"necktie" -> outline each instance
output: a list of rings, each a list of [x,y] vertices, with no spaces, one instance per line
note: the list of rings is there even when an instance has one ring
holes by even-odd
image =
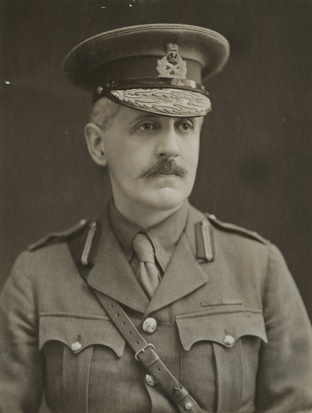
[[[138,278],[141,285],[149,298],[152,297],[158,285],[160,280],[160,276],[155,263],[155,259],[153,247],[150,241],[146,235],[142,233],[137,233],[132,242],[133,249],[136,254],[139,261],[139,265]]]

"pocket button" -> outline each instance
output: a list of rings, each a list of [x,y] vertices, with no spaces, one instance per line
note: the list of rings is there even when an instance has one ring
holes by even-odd
[[[232,345],[233,344],[235,340],[233,336],[229,335],[226,335],[223,340],[224,344],[228,345]]]
[[[72,351],[77,352],[81,349],[82,346],[80,342],[78,341],[74,341],[76,342],[72,343],[71,347]]]

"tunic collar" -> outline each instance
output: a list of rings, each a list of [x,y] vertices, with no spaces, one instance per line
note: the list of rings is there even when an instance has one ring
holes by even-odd
[[[172,255],[181,236],[185,229],[187,220],[188,210],[188,201],[185,201],[181,208],[161,222],[151,227],[144,231],[148,236],[154,247],[156,259],[163,272],[166,270]],[[112,228],[129,263],[133,256],[132,241],[136,234],[143,231],[139,226],[125,218],[116,208],[112,201],[109,210],[109,216]]]

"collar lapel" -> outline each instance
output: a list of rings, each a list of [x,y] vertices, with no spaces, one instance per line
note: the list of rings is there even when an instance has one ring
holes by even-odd
[[[136,278],[110,226],[107,214],[102,215],[101,225],[102,229],[100,240],[96,242],[97,246],[93,262],[94,265],[87,277],[87,281],[90,287],[114,299],[120,303],[130,308],[143,314],[151,313],[164,307],[180,299],[196,290],[208,282],[209,278],[207,273],[198,262],[196,258],[196,244],[194,226],[196,222],[203,220],[205,216],[194,208],[189,206],[188,220],[185,233],[183,233],[161,282],[150,302]]]
[[[101,238],[98,247],[98,252],[94,260],[95,264],[88,276],[88,283],[91,287],[100,292],[111,297],[120,303],[143,314],[149,302],[147,297],[138,282],[127,260],[122,251],[114,234],[110,228],[108,222],[104,222]]]
[[[191,248],[185,232],[181,237],[181,238],[174,253],[162,280],[160,284],[146,309],[145,313],[150,313],[160,309],[189,294],[196,290],[208,282],[209,278],[207,274],[203,270],[197,261]]]

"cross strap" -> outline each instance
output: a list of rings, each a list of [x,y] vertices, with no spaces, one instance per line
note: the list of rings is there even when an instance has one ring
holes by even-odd
[[[167,368],[158,355],[153,344],[146,341],[136,328],[129,317],[118,303],[113,299],[98,292],[90,287],[88,283],[88,275],[92,266],[90,255],[92,248],[92,243],[95,236],[99,237],[101,231],[95,231],[98,225],[96,222],[92,222],[88,231],[82,255],[77,259],[80,249],[80,238],[73,237],[67,240],[68,247],[80,274],[82,278],[93,292],[102,306],[110,317],[113,323],[128,343],[135,353],[135,359],[144,365],[160,384],[169,398],[177,407],[180,413],[203,413],[196,401],[192,397],[187,390],[174,376]],[[86,245],[88,247],[86,252]]]
[[[93,290],[97,298],[108,314],[112,321],[135,353],[135,359],[143,364],[161,385],[166,393],[172,401],[178,408],[181,413],[185,412],[196,413],[202,413],[202,411],[196,402],[189,393],[186,388],[182,386],[179,382],[168,369],[158,355],[153,344],[146,341],[136,328],[129,317],[122,308],[116,301],[109,297],[99,293],[97,291]]]

